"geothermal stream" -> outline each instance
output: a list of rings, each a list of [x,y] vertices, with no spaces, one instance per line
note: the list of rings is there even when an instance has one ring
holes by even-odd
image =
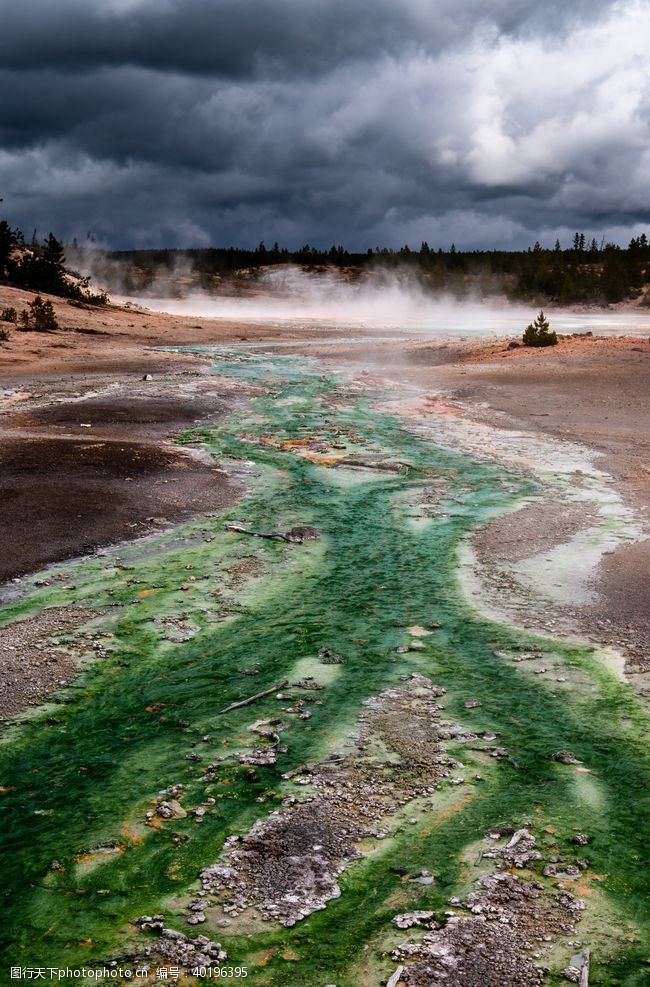
[[[224,421],[185,432],[181,443],[214,458],[247,488],[234,509],[25,579],[25,592],[1,610],[2,625],[52,607],[81,606],[85,622],[56,640],[80,662],[82,672],[48,705],[8,730],[3,749],[4,823],[7,965],[69,968],[63,984],[87,983],[81,970],[105,970],[98,983],[137,983],[136,970],[177,969],[188,984],[227,975],[263,986],[496,985],[641,983],[649,946],[650,873],[644,865],[650,806],[643,794],[650,779],[647,706],[623,678],[617,655],[555,630],[554,604],[589,600],[588,575],[600,553],[639,532],[606,476],[581,447],[470,422],[461,415],[429,414],[421,394],[343,369],[268,346],[212,347],[213,373],[242,382],[250,402]],[[565,545],[513,566],[509,586],[494,586],[472,557],[471,534],[487,520],[548,497],[592,510],[594,522]]]

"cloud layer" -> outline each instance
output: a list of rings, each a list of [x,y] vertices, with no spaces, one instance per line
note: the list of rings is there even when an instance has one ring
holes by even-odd
[[[568,238],[574,229],[622,240],[650,225],[649,22],[643,2],[538,2],[525,0],[320,0],[33,0],[21,7],[4,4],[0,51],[0,194],[12,222],[83,238],[89,229],[110,246],[253,244],[261,238],[294,246],[308,240],[321,246],[340,241],[354,248],[427,240],[435,246],[519,246],[538,238]]]

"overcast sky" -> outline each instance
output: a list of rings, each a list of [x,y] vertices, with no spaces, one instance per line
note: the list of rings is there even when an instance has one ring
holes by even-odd
[[[624,242],[650,226],[650,20],[647,2],[594,0],[327,0],[31,0],[21,3],[0,0],[0,195],[5,216],[25,230],[83,239],[89,229],[107,246],[255,245],[260,239],[296,247],[307,241],[322,246],[341,242],[352,248],[428,241],[433,246],[514,247],[569,238],[575,229]]]

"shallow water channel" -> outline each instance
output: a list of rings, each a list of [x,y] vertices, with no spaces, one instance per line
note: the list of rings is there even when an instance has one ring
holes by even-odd
[[[337,751],[354,728],[365,700],[419,672],[447,690],[444,715],[477,733],[494,734],[507,756],[496,758],[457,748],[463,780],[385,820],[385,837],[367,841],[339,878],[342,895],[291,928],[255,921],[194,929],[222,942],[230,964],[248,967],[248,983],[273,985],[380,984],[395,967],[384,954],[397,940],[390,920],[397,911],[427,907],[444,916],[448,898],[471,888],[473,856],[490,826],[531,824],[540,844],[564,853],[577,830],[590,834],[588,871],[580,889],[587,906],[575,938],[592,949],[591,984],[647,983],[650,915],[648,715],[639,698],[604,665],[594,648],[539,637],[485,619],[466,602],[457,579],[457,551],[465,536],[485,520],[541,492],[529,475],[418,437],[376,406],[387,396],[300,357],[214,347],[215,373],[264,385],[263,391],[226,421],[185,434],[182,439],[244,476],[249,493],[229,514],[201,519],[159,536],[51,570],[46,587],[34,585],[0,612],[2,624],[52,606],[77,605],[97,609],[97,619],[62,642],[81,654],[82,672],[53,702],[7,732],[1,753],[4,966],[74,968],[119,956],[147,938],[128,923],[141,914],[163,913],[167,924],[188,934],[183,912],[201,869],[216,861],[228,836],[245,833],[297,789],[284,774]],[[274,693],[227,713],[218,712],[232,703],[306,676],[321,677],[319,691],[304,695],[310,718],[293,717],[274,765],[250,766],[232,755],[255,746],[248,726],[260,718],[280,715]],[[182,783],[184,807],[214,798],[202,818],[147,819],[161,790]],[[296,525],[315,525],[322,537],[301,544],[251,537],[225,528],[234,522],[256,532],[283,532]],[[550,680],[511,658],[532,650],[559,670]],[[316,658],[323,647],[343,658],[324,670]],[[403,880],[422,868],[436,877],[429,886]],[[550,984],[572,950],[548,961]],[[564,749],[575,754],[577,764],[557,763],[551,755]],[[216,764],[211,782],[201,781],[207,763]],[[94,656],[91,641],[100,639],[105,655]],[[59,983],[82,983],[73,973]]]

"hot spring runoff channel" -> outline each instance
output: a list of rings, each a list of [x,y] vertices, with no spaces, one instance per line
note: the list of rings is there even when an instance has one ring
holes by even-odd
[[[535,636],[483,618],[466,603],[457,576],[458,544],[477,526],[540,492],[531,477],[418,438],[376,407],[386,396],[304,358],[214,347],[214,373],[260,385],[249,403],[226,420],[188,432],[180,439],[246,476],[248,492],[233,510],[33,577],[26,592],[0,612],[3,626],[51,607],[82,606],[96,614],[82,630],[64,633],[57,645],[71,650],[82,666],[79,676],[47,705],[5,733],[1,776],[4,984],[10,967],[80,967],[143,949],[148,939],[131,924],[138,915],[162,913],[168,926],[220,940],[232,964],[247,967],[249,984],[293,985],[377,983],[391,968],[382,957],[394,940],[391,916],[411,906],[444,913],[448,897],[468,890],[467,852],[491,826],[530,822],[540,840],[566,848],[577,829],[590,833],[590,871],[598,875],[578,935],[593,940],[592,984],[642,984],[646,970],[650,905],[648,713],[632,691],[602,664],[594,649]],[[508,755],[481,766],[462,748],[457,757],[468,764],[464,784],[406,810],[417,822],[387,821],[389,837],[365,844],[340,877],[341,895],[290,929],[262,922],[190,930],[183,919],[201,869],[216,861],[228,836],[245,833],[296,790],[284,776],[307,762],[320,762],[345,742],[368,698],[408,680],[414,671],[446,689],[445,715],[475,731],[495,734]],[[232,704],[308,675],[322,678],[307,718],[293,718],[272,765],[242,764],[232,753],[256,746],[250,723],[281,714],[273,691],[250,705],[219,713]],[[183,784],[182,805],[193,806],[212,799],[199,825],[192,813],[168,821],[148,816],[161,789]],[[510,658],[535,648],[565,670],[565,685],[552,685]],[[233,522],[253,532],[285,532],[298,524],[317,527],[321,537],[299,544],[230,531]],[[427,887],[402,880],[422,868],[436,876]],[[571,750],[586,770],[551,759],[560,750]],[[343,660],[324,671],[317,658],[323,647]],[[473,696],[482,704],[469,711],[463,704]],[[206,763],[216,765],[206,783]]]

